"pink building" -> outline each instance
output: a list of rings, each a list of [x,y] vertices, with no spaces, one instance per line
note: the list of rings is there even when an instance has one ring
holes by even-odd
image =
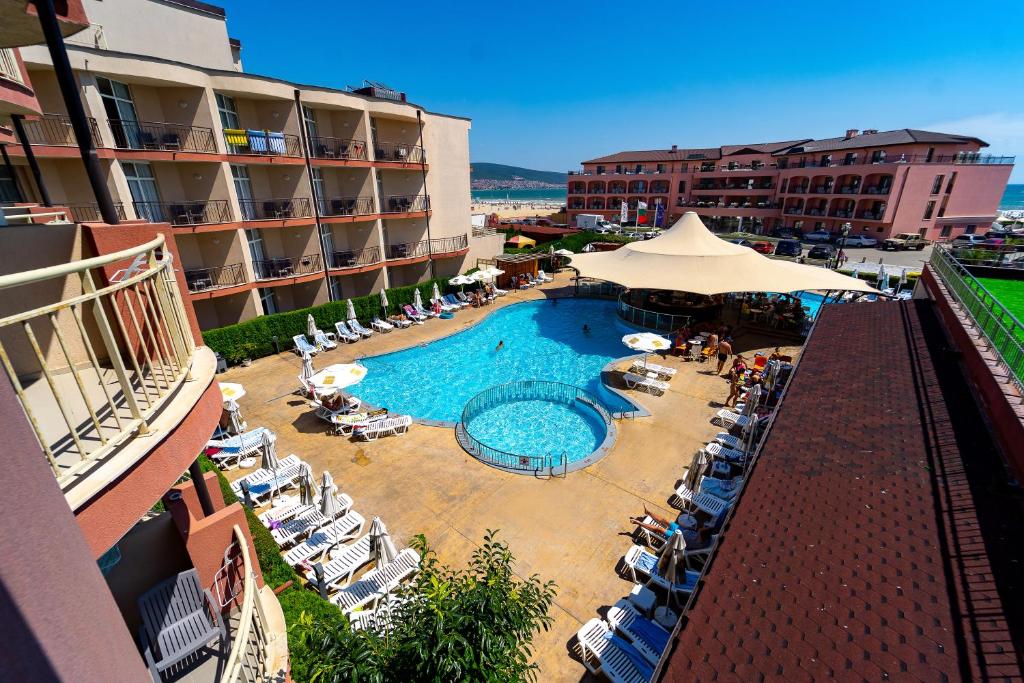
[[[638,203],[646,201],[652,221],[657,204],[665,205],[666,226],[688,210],[697,211],[711,227],[764,233],[785,227],[808,232],[821,229],[836,233],[849,222],[852,234],[867,234],[880,240],[899,232],[917,232],[932,240],[946,240],[960,234],[986,230],[994,219],[1014,163],[1014,158],[980,153],[987,143],[974,137],[908,129],[886,131],[849,129],[844,136],[818,140],[806,139],[711,148],[628,151],[584,161],[582,171],[571,171],[568,180],[568,219],[571,225],[579,213],[597,213],[616,220],[625,201],[633,220]]]

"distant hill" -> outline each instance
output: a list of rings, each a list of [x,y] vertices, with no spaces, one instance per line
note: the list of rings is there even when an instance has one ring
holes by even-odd
[[[535,170],[501,164],[487,163],[472,163],[471,181],[475,184],[479,181],[490,181],[486,184],[501,183],[542,183],[554,186],[564,186],[567,181],[567,173]]]

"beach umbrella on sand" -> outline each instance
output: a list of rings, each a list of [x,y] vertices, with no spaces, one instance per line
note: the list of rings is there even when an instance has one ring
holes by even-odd
[[[381,305],[384,311],[385,319],[387,315],[387,308],[389,304],[385,289],[380,290],[380,299]]]
[[[316,323],[312,314],[308,314],[307,319],[307,333],[310,338],[314,339],[316,334],[317,328]]]
[[[644,361],[645,368],[647,363],[647,354],[651,352],[661,351],[669,349],[671,345],[668,339],[659,335],[645,332],[646,333],[639,333],[627,334],[622,338],[622,342],[628,347],[633,350],[641,351],[645,352]]]
[[[677,530],[663,547],[658,558],[658,574],[672,585],[686,583],[686,545],[681,531]],[[671,600],[674,592],[670,588],[668,600]]]
[[[301,505],[306,506],[312,506],[315,501],[315,487],[312,470],[308,463],[303,463],[300,469],[299,488],[299,500]]]
[[[351,299],[348,299],[346,305],[347,319],[352,320],[356,318],[354,306]]]

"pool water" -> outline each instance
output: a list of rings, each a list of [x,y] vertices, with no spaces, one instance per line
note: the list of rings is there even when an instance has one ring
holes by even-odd
[[[522,400],[493,407],[474,416],[466,426],[467,431],[476,439],[494,448],[516,454],[533,456],[550,455],[555,463],[564,454],[570,463],[587,457],[600,446],[606,435],[606,426],[594,411],[584,406],[572,406],[555,401],[537,400]]]
[[[525,380],[546,380],[580,387],[599,399],[609,412],[634,410],[634,406],[626,399],[602,390],[600,376],[603,367],[613,360],[635,353],[621,343],[622,336],[635,330],[617,318],[614,302],[573,298],[527,302],[501,308],[470,328],[434,342],[393,353],[359,360],[368,370],[366,378],[350,390],[359,398],[392,411],[420,418],[454,423],[459,421],[464,406],[474,395],[491,386]],[[528,424],[517,418],[508,421],[521,426],[516,431],[524,438],[536,428],[543,430],[545,415],[561,431],[563,438],[576,435],[565,430],[561,412],[531,413],[537,424]],[[581,439],[591,439],[581,430],[577,430]],[[590,327],[590,333],[582,333],[584,323]],[[495,349],[503,341],[503,349]]]

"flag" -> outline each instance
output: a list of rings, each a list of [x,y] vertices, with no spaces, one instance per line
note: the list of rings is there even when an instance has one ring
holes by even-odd
[[[659,202],[656,206],[655,213],[654,223],[654,227],[663,227],[665,215],[665,206]]]
[[[647,203],[642,201],[638,203],[636,225],[647,224],[647,217],[646,213],[647,207]]]
[[[628,205],[626,201],[622,200],[620,211],[620,223],[623,224],[628,221]]]

